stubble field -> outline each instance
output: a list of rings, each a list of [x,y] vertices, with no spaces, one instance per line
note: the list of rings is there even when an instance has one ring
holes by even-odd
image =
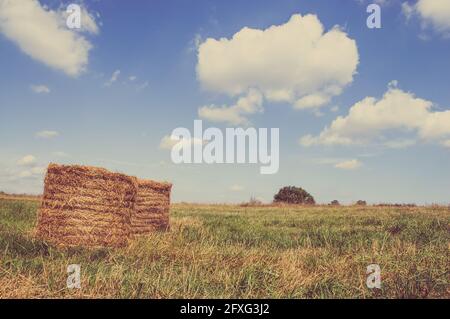
[[[171,209],[171,230],[132,240],[127,248],[86,250],[82,248],[56,249],[33,237],[39,201],[18,199],[0,199],[0,298],[249,298],[450,298],[449,260],[450,238],[450,210],[446,207],[337,207],[317,206],[313,207],[275,206],[249,207],[218,205],[174,204]],[[366,285],[366,267],[372,263],[381,266],[381,289],[369,289]],[[79,264],[81,268],[81,289],[67,289],[67,266],[71,264]]]

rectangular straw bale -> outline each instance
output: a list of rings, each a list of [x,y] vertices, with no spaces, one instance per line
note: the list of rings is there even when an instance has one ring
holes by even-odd
[[[169,227],[169,219],[170,197],[172,185],[173,184],[157,182],[149,180],[138,179],[138,189],[134,212],[131,219],[131,228],[134,235],[148,234],[157,230],[167,230]]]
[[[38,217],[37,236],[49,242],[58,246],[120,247],[126,245],[131,233],[131,215],[133,211],[137,192],[137,179],[123,174],[113,173],[101,168],[75,165],[64,165],[50,164],[45,179],[44,192]]]

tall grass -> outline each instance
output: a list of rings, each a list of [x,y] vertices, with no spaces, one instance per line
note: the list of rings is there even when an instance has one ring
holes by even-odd
[[[0,200],[0,297],[37,297],[186,298],[445,298],[450,298],[449,281],[449,265],[450,213],[447,208],[431,207],[247,207],[216,205],[173,205],[171,212],[171,231],[133,240],[128,248],[87,250],[82,248],[58,250],[32,238],[37,205],[33,202]],[[368,289],[366,285],[366,266],[373,263],[379,264],[382,271],[382,289]],[[81,264],[82,289],[66,289],[67,269],[68,264]]]

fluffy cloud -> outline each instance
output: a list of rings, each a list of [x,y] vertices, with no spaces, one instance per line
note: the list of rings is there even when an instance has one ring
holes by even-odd
[[[214,105],[206,106],[202,107],[198,110],[198,114],[200,118],[208,120],[212,122],[225,122],[232,125],[245,125],[249,124],[248,120],[244,115],[252,114],[257,112],[262,111],[262,106],[263,98],[261,93],[257,90],[251,89],[246,96],[239,98],[237,102],[232,106],[224,106],[218,107]]]
[[[47,139],[59,136],[59,132],[55,131],[43,130],[45,131],[40,131],[35,134],[36,137],[41,138]]]
[[[393,132],[416,135],[414,137],[426,141],[442,141],[450,136],[450,111],[437,112],[432,110],[433,103],[429,101],[416,97],[413,93],[405,92],[397,88],[395,80],[389,86],[388,90],[380,100],[371,97],[367,97],[351,107],[347,116],[340,116],[333,121],[330,126],[326,128],[317,136],[307,135],[301,138],[300,143],[305,146],[310,146],[316,144],[330,145],[339,144],[343,145],[360,144],[366,144],[374,142],[382,143],[387,146],[396,147],[403,147],[414,144],[415,140],[407,139],[401,139],[387,140],[387,135]]]
[[[71,76],[77,76],[84,71],[88,63],[88,58],[92,45],[80,32],[98,33],[98,28],[92,16],[83,8],[81,13],[82,15],[82,29],[78,32],[67,28],[65,24],[65,11],[61,10],[54,11],[48,9],[40,4],[38,0],[0,0],[0,31],[9,39],[18,45],[22,51],[34,59],[43,63],[50,67],[60,70]]]
[[[46,94],[50,93],[50,89],[45,85],[32,85],[31,88],[34,93],[41,94]]]
[[[34,166],[36,164],[36,160],[35,156],[31,155],[27,155],[17,161],[17,164],[20,166]]]
[[[208,38],[199,45],[198,52],[197,77],[203,87],[207,90],[227,94],[232,97],[239,96],[246,96],[250,90],[258,90],[266,100],[277,102],[287,102],[300,109],[309,108],[318,108],[329,102],[332,97],[340,94],[345,86],[352,82],[359,60],[356,42],[348,37],[346,33],[336,26],[325,33],[324,28],[317,16],[294,14],[287,23],[262,30],[245,27],[239,31],[230,39],[224,38],[218,39]],[[235,107],[230,111],[226,108],[218,109],[214,107],[214,117],[221,113],[219,117],[238,122],[242,121]]]
[[[408,19],[414,15],[416,15],[421,19],[423,28],[430,25],[434,27],[437,31],[447,34],[450,32],[450,0],[418,0],[416,4],[412,5],[406,2],[402,5],[403,12]]]
[[[337,168],[347,170],[354,170],[359,168],[363,165],[362,164],[359,160],[355,159],[351,160],[340,162],[336,164],[335,163],[335,168]]]

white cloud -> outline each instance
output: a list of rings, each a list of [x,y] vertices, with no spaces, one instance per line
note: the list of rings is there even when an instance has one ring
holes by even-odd
[[[341,94],[343,88],[352,82],[359,60],[356,42],[348,37],[346,33],[337,26],[326,32],[317,16],[294,14],[286,24],[272,26],[264,30],[245,27],[238,32],[230,39],[224,38],[218,39],[208,38],[199,45],[198,52],[197,77],[204,88],[210,91],[224,93],[233,96],[244,96],[252,89],[256,89],[269,101],[290,103],[298,108],[318,108],[329,102],[332,97]],[[238,121],[236,112],[222,111],[224,117],[230,117]]]
[[[337,168],[347,170],[354,170],[359,168],[363,165],[362,164],[359,160],[355,159],[351,160],[340,162],[336,164],[335,163],[335,168]]]
[[[20,166],[32,166],[36,164],[36,160],[35,156],[31,155],[27,155],[22,158],[18,160],[17,164]]]
[[[56,11],[48,9],[40,4],[38,0],[0,0],[0,31],[9,39],[18,45],[22,51],[34,59],[45,64],[50,67],[60,70],[71,76],[77,76],[85,70],[88,63],[89,53],[92,47],[91,43],[80,33],[67,28],[65,24],[64,11],[60,10]],[[83,21],[88,22],[81,31],[88,31],[94,33],[98,32],[98,27],[90,14],[88,18]]]
[[[147,81],[141,84],[136,88],[138,90],[136,91],[140,91],[148,87],[149,86],[149,82]]]
[[[115,70],[108,81],[104,83],[104,87],[105,86],[109,87],[110,86],[115,82],[117,81],[119,76],[121,72],[120,70]]]
[[[173,138],[169,135],[166,135],[161,139],[159,147],[162,149],[170,150],[172,149],[174,145],[178,144],[180,141],[177,139]],[[183,143],[186,143],[186,145],[195,145],[204,144],[204,141],[200,139],[196,138],[192,138],[184,140],[183,139]]]
[[[311,94],[303,97],[298,100],[297,101],[294,106],[297,109],[301,109],[316,108],[326,104],[330,101],[331,98],[329,96],[321,94]]]
[[[420,19],[422,23],[422,27],[425,28],[428,26],[432,26],[436,30],[443,33],[448,35],[448,32],[450,32],[450,0],[418,0],[416,4],[412,5],[405,1],[402,5],[402,10],[407,19],[409,19],[416,14]]]
[[[229,106],[224,106],[218,107],[214,105],[206,106],[201,107],[198,111],[198,114],[200,118],[208,120],[212,122],[225,122],[232,125],[245,125],[249,124],[249,122],[245,115],[252,114],[257,112],[262,111],[262,106],[263,98],[261,93],[256,90],[251,89],[246,96],[239,98],[235,105]]]
[[[128,78],[130,82],[131,80],[131,82],[136,80],[137,78],[137,76],[129,76],[129,78]]]
[[[235,184],[231,186],[230,186],[229,190],[235,192],[240,192],[244,190],[245,188],[241,185]]]
[[[40,131],[35,134],[36,137],[41,138],[47,139],[59,136],[59,132],[55,131],[43,130],[45,131]]]
[[[414,135],[414,139],[421,139],[425,141],[437,141],[450,137],[450,110],[439,112],[432,110],[433,103],[424,99],[418,98],[412,93],[402,91],[396,87],[397,83],[391,82],[387,91],[382,98],[378,100],[372,97],[368,97],[358,102],[351,107],[347,116],[339,116],[317,136],[307,135],[300,139],[300,143],[305,146],[310,146],[315,144],[330,145],[339,144],[343,145],[360,144],[367,144],[375,142],[381,143],[389,147],[404,147],[414,144],[413,139],[400,139],[396,138],[386,141],[393,132]]]
[[[31,88],[34,93],[41,94],[46,94],[50,93],[51,90],[45,85],[31,85]]]

